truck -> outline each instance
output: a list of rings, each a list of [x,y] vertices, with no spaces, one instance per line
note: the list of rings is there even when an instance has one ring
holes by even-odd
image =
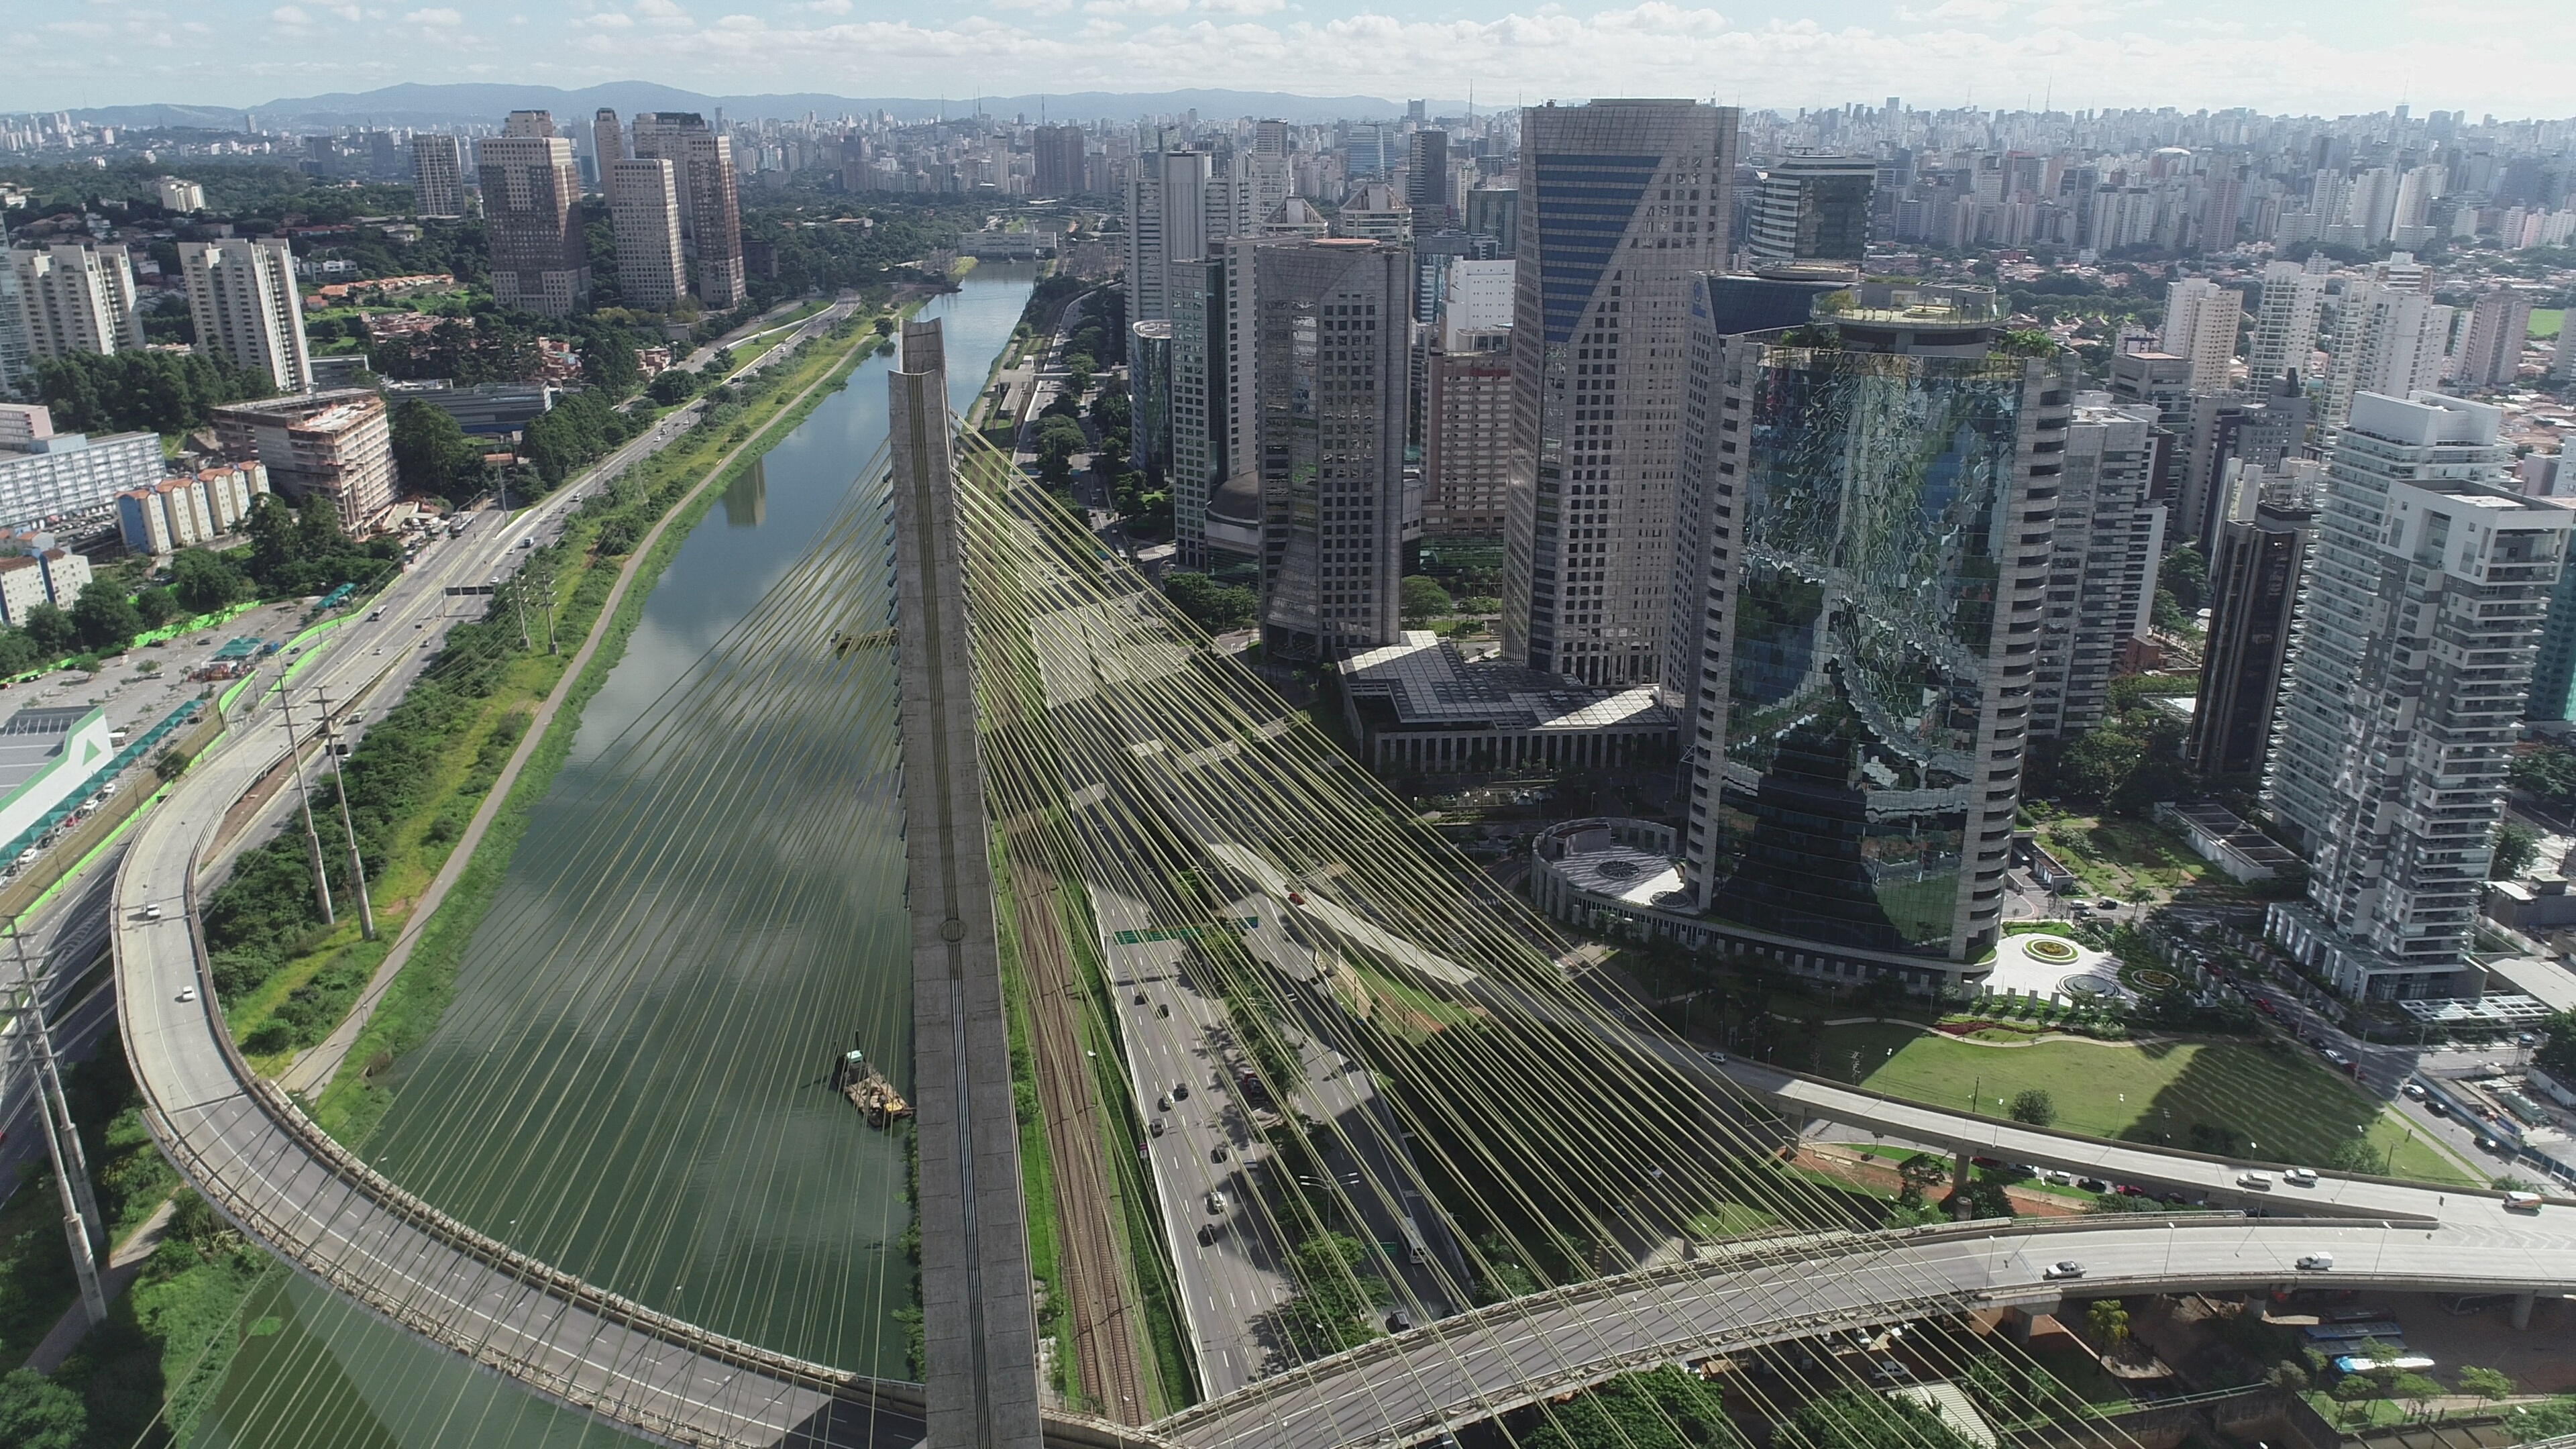
[[[1425,1240],[1414,1218],[1408,1214],[1402,1220],[1403,1231],[1408,1246],[1410,1262],[1417,1265],[1425,1264],[1428,1260]]]

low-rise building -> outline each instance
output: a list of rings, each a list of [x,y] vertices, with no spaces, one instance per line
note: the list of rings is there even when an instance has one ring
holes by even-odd
[[[40,405],[0,404],[0,530],[14,531],[106,508],[120,491],[157,481],[164,466],[157,435],[141,432],[100,436],[55,432],[48,409]]]
[[[460,387],[442,378],[422,381],[392,383],[384,389],[389,407],[398,408],[408,400],[422,400],[449,414],[463,432],[481,436],[499,436],[521,432],[533,419],[552,409],[558,399],[558,390],[540,383],[494,383]]]
[[[1679,736],[1679,718],[1650,684],[1621,689],[1582,686],[1497,659],[1468,661],[1454,644],[1429,631],[1404,631],[1398,644],[1361,650],[1340,662],[1345,712],[1366,764],[1381,772],[1449,772],[1545,766],[1632,766],[1671,760]]]
[[[116,754],[104,711],[94,706],[24,708],[0,723],[0,841],[15,841],[82,792],[94,774],[108,764]]]
[[[42,560],[32,555],[0,556],[0,621],[12,627],[24,627],[30,612],[35,606],[50,602]]]
[[[270,485],[301,505],[319,498],[335,503],[343,528],[353,534],[365,533],[392,501],[393,471],[385,400],[371,390],[346,389],[236,404],[213,410],[213,420],[222,450],[229,458],[262,462]]]

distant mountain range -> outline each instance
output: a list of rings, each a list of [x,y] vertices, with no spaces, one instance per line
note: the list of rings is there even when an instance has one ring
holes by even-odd
[[[975,98],[857,98],[815,93],[713,96],[643,81],[621,81],[572,90],[546,86],[481,83],[395,85],[371,91],[279,99],[250,108],[173,104],[111,106],[74,111],[74,117],[100,125],[241,128],[250,115],[268,130],[368,125],[432,127],[464,122],[496,123],[513,109],[547,109],[562,117],[584,118],[603,106],[627,115],[654,110],[721,112],[732,118],[793,118],[889,112],[902,121],[983,113],[1058,121],[1127,120],[1196,110],[1207,118],[1261,116],[1301,123],[1401,117],[1406,107],[1400,102],[1368,96],[1321,97],[1211,89],[1144,93],[1086,92]],[[1433,113],[1458,114],[1460,103],[1444,102],[1432,106]]]

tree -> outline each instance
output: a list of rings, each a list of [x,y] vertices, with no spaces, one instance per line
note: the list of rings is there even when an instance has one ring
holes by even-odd
[[[1801,1405],[1780,1427],[1773,1440],[1775,1449],[1968,1449],[1968,1442],[1935,1412],[1907,1398],[1889,1398],[1855,1386]]]
[[[1220,586],[1204,574],[1177,570],[1167,575],[1162,583],[1165,597],[1201,628],[1215,634],[1245,627],[1251,622],[1258,607],[1258,596],[1248,588]]]
[[[2157,577],[2161,588],[2171,594],[2179,608],[2186,616],[2194,614],[2208,603],[2207,563],[2197,545],[2187,544],[2166,555],[2159,565]]]
[[[30,1369],[20,1368],[0,1377],[0,1442],[21,1449],[78,1449],[87,1435],[86,1406],[80,1394]]]
[[[1454,602],[1448,591],[1435,580],[1425,576],[1413,575],[1402,578],[1400,586],[1400,610],[1403,621],[1408,624],[1424,623],[1435,617],[1445,617],[1454,611]]]
[[[2398,1372],[2392,1377],[2389,1388],[2392,1395],[2407,1402],[2411,1413],[2420,1418],[2431,1401],[2444,1396],[2447,1391],[2439,1381],[2421,1373],[2411,1372]]]
[[[2011,1100],[2008,1111],[2011,1120],[2030,1125],[2044,1127],[2051,1125],[2055,1117],[2053,1097],[2047,1090],[2034,1088],[2022,1091]]]
[[[203,548],[191,547],[179,551],[173,558],[170,590],[180,605],[195,614],[212,613],[223,608],[239,595],[243,580],[219,555]]]
[[[2303,1365],[2284,1359],[2265,1372],[2264,1381],[2271,1386],[2293,1393],[2304,1393],[2310,1384],[2310,1376]]]
[[[47,661],[58,658],[69,652],[77,642],[77,630],[71,616],[51,603],[32,605],[22,629],[36,649],[39,660]]]
[[[2517,1386],[2511,1377],[2497,1370],[2474,1366],[2463,1366],[2455,1373],[2459,1389],[2464,1393],[2491,1401],[2501,1401],[2517,1392]]]
[[[104,579],[94,579],[82,587],[74,603],[71,618],[79,642],[84,647],[97,652],[112,652],[126,648],[142,628],[142,621],[133,605],[116,585]]]
[[[665,406],[674,406],[687,400],[696,390],[698,377],[684,369],[672,368],[657,374],[647,386],[646,392],[655,403]]]
[[[134,597],[134,608],[146,629],[157,628],[176,614],[179,606],[171,590],[165,587],[155,586],[143,589]]]
[[[2126,1343],[2130,1336],[2130,1317],[2123,1303],[2117,1299],[2098,1299],[2089,1304],[2086,1313],[2087,1331],[2107,1348],[2115,1348]]]
[[[391,427],[391,449],[399,481],[406,492],[442,498],[454,503],[462,503],[483,491],[484,471],[480,447],[468,439],[451,414],[423,399],[413,398],[396,410]]]
[[[1618,1376],[1547,1411],[1530,1429],[1511,1436],[1520,1449],[1735,1449],[1741,1442],[1722,1410],[1717,1392],[1677,1367],[1668,1366]]]
[[[2520,877],[2532,864],[2539,848],[2539,834],[2531,828],[2515,820],[2504,820],[2495,829],[2488,878],[2498,880],[2511,880]]]
[[[2352,1139],[2340,1142],[2327,1156],[2326,1165],[2330,1171],[2353,1174],[2370,1174],[2379,1171],[2384,1163],[2381,1150],[2372,1147],[2365,1138],[2356,1135]]]
[[[1387,1282],[1369,1269],[1370,1247],[1350,1235],[1326,1232],[1306,1239],[1291,1254],[1290,1269],[1298,1292],[1277,1310],[1285,1336],[1309,1358],[1355,1346],[1380,1333],[1376,1311],[1393,1298]]]
[[[2063,794],[2080,799],[2107,802],[2146,757],[2142,743],[2106,724],[2088,731],[2064,748],[2059,761],[2059,783]]]

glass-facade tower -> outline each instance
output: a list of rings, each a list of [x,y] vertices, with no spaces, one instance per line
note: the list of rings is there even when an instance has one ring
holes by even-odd
[[[1992,295],[1978,288],[1898,290],[1875,284],[1820,300],[1817,325],[1693,342],[1689,463],[1700,519],[1694,546],[1705,578],[1686,880],[1699,905],[1714,918],[1777,938],[1894,955],[1975,960],[1998,936],[2073,381],[2071,366],[2047,346],[1998,346]]]

